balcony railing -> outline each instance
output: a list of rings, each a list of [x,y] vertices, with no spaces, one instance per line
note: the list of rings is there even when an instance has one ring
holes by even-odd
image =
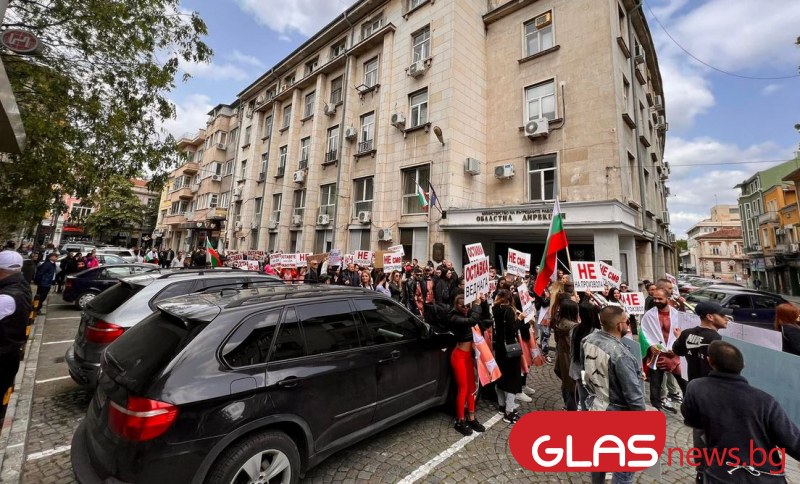
[[[759,216],[759,224],[774,223],[779,223],[779,214],[776,212],[767,212]]]
[[[366,140],[358,143],[358,153],[365,153],[371,151],[373,146],[373,140],[369,139],[371,140]]]
[[[285,172],[285,166],[279,166],[277,170],[277,172],[276,176],[280,177],[284,176]]]
[[[331,150],[326,153],[325,160],[326,163],[334,162],[334,161],[338,160],[338,150]]]
[[[299,160],[298,168],[299,170],[303,170],[308,168],[308,158],[303,159]]]

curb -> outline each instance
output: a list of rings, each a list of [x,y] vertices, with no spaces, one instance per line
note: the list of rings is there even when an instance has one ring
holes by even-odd
[[[29,419],[33,401],[34,384],[46,314],[39,314],[34,321],[32,336],[28,339],[25,350],[25,359],[21,363],[15,379],[15,390],[12,394],[7,411],[6,420],[12,422],[8,427],[4,426],[0,432],[0,482],[19,482],[21,478],[22,468],[25,461],[25,445],[27,438]]]

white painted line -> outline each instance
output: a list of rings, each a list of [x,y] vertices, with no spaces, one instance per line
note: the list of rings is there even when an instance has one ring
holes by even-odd
[[[8,445],[7,448],[8,449],[24,446],[24,442],[21,442],[16,444],[10,445]]]
[[[43,345],[60,344],[70,343],[74,341],[74,339],[70,339],[72,340],[64,340],[60,341],[46,342],[42,343]]]
[[[72,316],[70,317],[63,317],[51,318],[47,318],[46,317],[47,321],[58,320],[80,319],[82,317],[80,316]]]
[[[464,437],[455,443],[438,455],[421,466],[398,482],[398,484],[412,484],[428,475],[432,470],[464,447],[470,442],[482,434],[475,431],[472,435]],[[484,425],[487,430],[503,418],[502,414],[497,414],[488,420]]]
[[[38,384],[44,383],[61,380],[72,378],[69,376],[62,376],[64,377],[59,377],[42,380],[36,380],[35,383]]]
[[[57,447],[56,448],[34,453],[28,455],[26,459],[28,461],[36,460],[53,455],[65,452],[70,450],[71,446],[69,445],[65,445]]]

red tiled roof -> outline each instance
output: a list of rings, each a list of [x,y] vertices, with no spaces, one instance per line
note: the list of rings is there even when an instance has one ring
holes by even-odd
[[[742,232],[741,228],[725,228],[716,231],[698,236],[697,239],[742,239]]]
[[[132,179],[130,180],[133,185],[137,187],[142,187],[142,188],[146,187],[148,182],[146,180],[136,179]]]

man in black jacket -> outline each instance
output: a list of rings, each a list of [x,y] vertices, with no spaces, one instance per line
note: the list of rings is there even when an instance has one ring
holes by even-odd
[[[59,255],[56,251],[50,253],[45,261],[38,268],[34,277],[34,282],[37,286],[37,290],[36,295],[39,300],[39,307],[36,312],[40,311],[45,302],[52,285],[54,282],[57,271],[57,267],[56,263]]]
[[[314,260],[308,261],[308,270],[303,281],[308,284],[316,284],[320,282],[319,278],[318,265],[318,261]]]
[[[31,288],[21,273],[23,262],[22,256],[13,251],[2,251],[0,255],[0,400],[0,422],[3,421],[13,388],[15,377],[19,367],[21,350],[26,340],[26,328],[28,319],[32,306]]]
[[[348,286],[353,287],[357,287],[361,284],[360,277],[360,273],[356,269],[354,263],[349,263],[346,269],[341,271],[339,284]]]
[[[725,341],[713,341],[708,348],[709,365],[713,368],[708,377],[695,379],[689,382],[681,410],[687,425],[702,430],[704,434],[705,446],[711,452],[727,453],[721,461],[714,459],[705,463],[703,482],[708,483],[785,483],[784,471],[786,463],[785,454],[800,460],[800,429],[791,421],[782,407],[772,396],[751,386],[740,374],[744,366],[743,355],[737,347]]]

